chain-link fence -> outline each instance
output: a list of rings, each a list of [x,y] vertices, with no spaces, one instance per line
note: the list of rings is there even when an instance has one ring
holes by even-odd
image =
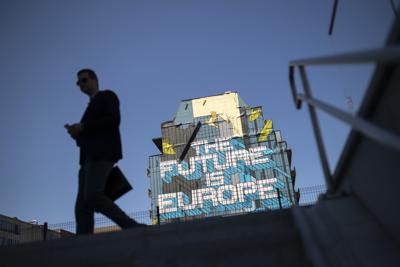
[[[0,218],[0,245],[8,245],[24,243],[61,238],[67,237],[75,235],[76,227],[75,221],[70,221],[61,223],[49,224],[45,223],[42,225],[35,223],[5,221]],[[299,205],[304,206],[308,206],[314,204],[318,199],[319,195],[326,192],[325,186],[321,185],[299,188],[300,196]],[[95,217],[95,234],[109,232],[119,231],[120,229],[114,222],[107,218],[102,216]],[[127,213],[130,217],[140,223],[150,225],[156,223],[150,219],[150,211],[142,211]],[[229,213],[225,212],[220,214],[215,214],[215,216],[232,216],[247,213],[245,212],[237,212],[233,211]],[[285,205],[277,205],[277,208],[287,208]],[[186,221],[185,217],[176,221]]]
[[[313,204],[317,201],[319,196],[327,191],[325,185],[316,185],[314,186],[299,188],[300,195],[299,204],[299,205],[304,206],[312,205]]]
[[[120,229],[115,223],[106,217],[102,216],[98,216],[100,217],[95,217],[95,233],[100,233],[116,231]],[[151,223],[149,215],[149,211],[137,211],[139,212],[135,212],[127,213],[127,215],[136,221],[140,223],[146,224],[150,225]],[[54,230],[62,229],[71,233],[75,233],[76,229],[75,230],[76,226],[75,221],[70,221],[68,222],[52,224],[49,225],[49,229]]]

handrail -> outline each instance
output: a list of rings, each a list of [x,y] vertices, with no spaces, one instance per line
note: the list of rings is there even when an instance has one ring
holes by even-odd
[[[400,62],[400,46],[390,46],[385,48],[365,50],[363,51],[346,53],[335,55],[319,57],[307,59],[303,59],[291,61],[289,64],[294,67],[300,65],[317,65],[346,64],[369,63],[396,63]]]
[[[379,142],[390,147],[394,147],[400,151],[400,139],[397,135],[378,127],[366,120],[357,117],[341,110],[333,106],[323,102],[314,98],[307,98],[304,94],[299,94],[298,98],[314,106],[315,106],[341,120],[351,125],[360,132],[374,140]]]
[[[329,104],[312,97],[311,90],[305,70],[305,66],[316,65],[339,64],[372,63],[400,63],[400,46],[393,46],[380,49],[376,49],[330,56],[291,61],[289,64],[289,80],[294,103],[297,109],[301,109],[303,101],[307,103],[309,110],[322,166],[328,193],[332,190],[333,183],[319,125],[316,115],[315,108],[318,108],[332,116],[350,125],[353,129],[378,142],[386,146],[400,150],[400,136],[387,130],[382,128],[367,120],[358,116],[353,115],[337,108]],[[300,74],[300,78],[303,84],[304,94],[299,94],[297,90],[295,79],[295,72],[296,66],[299,70]]]

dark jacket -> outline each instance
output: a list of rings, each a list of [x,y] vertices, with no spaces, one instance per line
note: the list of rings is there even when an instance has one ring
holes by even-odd
[[[122,154],[121,139],[119,130],[120,120],[119,101],[117,95],[109,89],[104,91],[99,91],[90,101],[86,109],[80,122],[84,124],[84,130],[77,140],[77,144],[80,148],[80,164],[82,165],[87,158],[98,160],[104,159],[117,161],[122,158]]]

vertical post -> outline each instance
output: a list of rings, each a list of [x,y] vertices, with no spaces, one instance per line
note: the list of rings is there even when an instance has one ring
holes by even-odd
[[[308,107],[313,128],[320,157],[322,167],[325,179],[328,194],[332,190],[333,184],[328,161],[324,145],[320,128],[315,109],[311,104],[308,104]],[[305,95],[308,98],[312,98],[311,90],[309,84],[305,70],[303,66],[299,66],[299,71],[300,73]]]
[[[160,217],[159,206],[157,206],[157,224],[160,225]]]
[[[47,238],[48,224],[49,223],[45,222],[43,228],[43,240],[45,241]]]
[[[338,0],[334,0],[334,4],[332,13],[330,22],[329,31],[329,35],[332,35],[334,23],[336,15],[337,6],[338,4]]]
[[[280,192],[279,188],[277,188],[277,192],[279,205],[279,208],[282,209],[282,205],[281,200]]]

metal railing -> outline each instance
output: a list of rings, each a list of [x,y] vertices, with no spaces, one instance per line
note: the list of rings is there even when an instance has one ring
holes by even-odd
[[[75,221],[68,221],[66,222],[51,224],[44,223],[43,225],[39,224],[30,224],[26,223],[19,226],[16,232],[14,228],[7,232],[2,232],[0,229],[0,246],[34,242],[75,236],[75,230],[76,226]],[[300,196],[299,205],[304,206],[308,206],[313,204],[318,200],[318,196],[326,192],[324,184],[310,187],[299,188]],[[121,229],[111,220],[105,217],[95,217],[95,233],[101,233],[117,231]],[[150,225],[152,224],[149,210],[136,212],[128,213],[129,217],[133,218],[138,222]],[[241,213],[233,211],[231,213],[225,212],[218,214],[213,214],[216,216],[232,216],[241,215]],[[290,207],[281,204],[280,206],[276,205],[281,209],[289,208]],[[178,221],[192,220],[194,218],[184,218]]]
[[[354,115],[341,110],[329,104],[319,100],[313,97],[306,72],[305,66],[322,65],[347,64],[372,63],[400,63],[400,46],[389,47],[352,53],[307,59],[292,61],[289,65],[289,80],[294,102],[297,109],[301,109],[302,101],[307,102],[316,141],[328,194],[333,188],[333,180],[327,157],[319,123],[317,117],[315,107],[342,121],[350,125],[352,129],[357,131],[367,137],[383,145],[400,150],[400,136],[380,127],[373,123],[359,116]],[[298,93],[295,81],[295,71],[297,67],[298,69],[304,92],[304,94]]]
[[[120,229],[114,222],[106,217],[102,216],[97,216],[99,217],[95,217],[95,233],[100,233],[116,231]],[[62,229],[71,233],[75,234],[76,229],[76,225],[75,221],[68,221],[68,222],[49,224],[49,230],[57,230]],[[147,224],[151,224],[151,221],[149,217],[149,211],[140,211],[128,213],[127,214],[129,217],[140,223]]]

